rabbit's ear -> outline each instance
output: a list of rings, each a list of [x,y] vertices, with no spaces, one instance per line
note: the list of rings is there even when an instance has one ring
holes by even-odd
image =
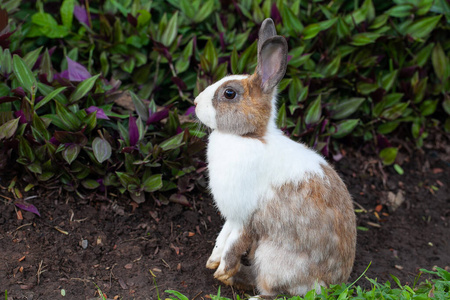
[[[263,93],[271,93],[284,76],[287,66],[287,58],[288,48],[286,40],[280,36],[274,36],[265,40],[261,45],[261,47],[258,51],[258,64],[256,70],[257,75],[261,81],[261,89]]]
[[[265,19],[261,25],[259,32],[258,43],[258,52],[260,52],[262,45],[267,39],[272,37],[276,35],[276,31],[274,23],[272,19],[268,18],[266,19]]]

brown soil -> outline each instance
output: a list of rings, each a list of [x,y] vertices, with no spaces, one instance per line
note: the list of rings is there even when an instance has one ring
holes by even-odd
[[[40,211],[42,217],[23,211],[23,220],[18,220],[17,209],[6,197],[12,197],[5,189],[0,189],[0,195],[5,203],[0,203],[0,293],[8,292],[8,299],[95,299],[98,295],[96,285],[111,299],[157,299],[158,290],[162,299],[169,297],[163,292],[169,289],[179,291],[189,298],[204,299],[217,292],[220,284],[213,277],[213,271],[205,269],[205,264],[223,222],[208,196],[198,193],[189,197],[192,208],[174,204],[158,207],[151,201],[133,210],[128,199],[123,198],[110,202],[94,197],[89,201],[58,195],[58,191],[32,191],[26,194],[39,196],[30,200]],[[350,151],[335,166],[347,184],[358,208],[358,225],[369,230],[358,230],[358,242],[355,266],[350,280],[354,280],[372,263],[366,275],[381,282],[391,279],[389,273],[397,276],[403,284],[412,283],[420,268],[431,269],[435,266],[446,267],[450,266],[450,164],[448,144],[432,144],[425,153],[414,155],[412,159],[406,158],[402,164],[405,174],[399,175],[390,167],[385,169],[387,179],[385,185],[377,162]],[[389,191],[396,195],[400,190],[404,196],[404,202],[394,212],[387,199]],[[240,292],[222,285],[220,294],[231,297]],[[370,283],[364,278],[359,281],[360,286],[370,287]],[[83,248],[83,241],[87,239],[87,249]],[[2,186],[10,184],[3,180]],[[65,298],[60,295],[65,290]]]

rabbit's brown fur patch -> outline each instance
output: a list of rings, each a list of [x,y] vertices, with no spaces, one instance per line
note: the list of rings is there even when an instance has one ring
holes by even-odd
[[[240,80],[231,80],[224,83],[216,90],[212,103],[217,112],[216,117],[217,126],[219,130],[236,134],[246,137],[259,139],[263,141],[271,114],[272,106],[271,104],[272,94],[263,94],[260,87],[261,81],[256,73],[246,79]],[[231,100],[227,99],[223,96],[223,91],[228,88],[236,90],[237,94],[236,99]]]
[[[258,257],[258,248],[254,262],[257,286],[261,290],[277,293],[290,292],[285,289],[293,287],[297,284],[313,287],[316,281],[322,282],[327,285],[347,281],[354,261],[356,238],[355,217],[353,211],[352,202],[345,185],[332,168],[328,166],[321,165],[326,177],[313,176],[299,184],[289,183],[275,189],[275,196],[256,211],[248,225],[253,239],[257,241],[257,247],[273,248],[279,254],[270,261],[261,261]],[[274,277],[284,277],[276,273],[291,272],[283,266],[288,260],[293,260],[291,269],[292,275],[288,282],[274,281]],[[306,262],[301,270],[292,270],[295,266],[295,260]],[[267,254],[261,250],[260,258]],[[270,274],[265,274],[265,270],[271,269]],[[278,282],[278,286],[273,286],[274,282]]]

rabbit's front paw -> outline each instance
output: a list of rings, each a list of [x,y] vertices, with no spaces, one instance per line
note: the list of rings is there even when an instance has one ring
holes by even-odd
[[[211,269],[217,269],[219,267],[221,259],[220,256],[216,255],[213,253],[209,258],[206,265],[206,268]]]
[[[232,285],[233,283],[233,277],[239,270],[240,265],[238,263],[236,266],[232,267],[228,266],[222,261],[215,273],[214,272],[214,277],[219,280],[228,285]]]

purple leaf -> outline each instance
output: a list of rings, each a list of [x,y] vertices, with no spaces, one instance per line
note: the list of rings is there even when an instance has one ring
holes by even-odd
[[[133,16],[129,13],[128,13],[127,18],[127,20],[133,27],[137,27],[138,21],[137,23],[137,18]]]
[[[23,97],[27,96],[26,95],[26,93],[25,93],[23,88],[22,87],[18,87],[14,89],[13,88],[12,92],[17,95]]]
[[[38,68],[41,64],[42,59],[44,54],[40,54],[34,65],[32,69],[34,70],[34,69]],[[55,50],[56,48],[56,46],[53,46],[52,48],[48,50],[49,55],[51,58],[51,56]]]
[[[54,78],[54,80],[56,80],[62,84],[64,81],[69,80],[69,77],[68,70],[65,70],[60,73],[55,73]]]
[[[57,146],[59,146],[61,143],[54,137],[50,137],[52,138],[48,141],[51,143]]]
[[[94,106],[90,106],[89,108],[85,109],[86,113],[90,114],[91,113],[95,111],[97,112],[96,114],[96,118],[98,119],[102,119],[109,120],[109,117],[105,114],[104,110],[98,107]]]
[[[169,112],[168,108],[164,108],[163,110],[153,113],[149,108],[149,117],[146,123],[148,125],[152,123],[154,123],[159,122],[159,121],[168,117]]]
[[[66,57],[68,64],[68,77],[70,81],[82,81],[91,77],[93,77],[91,75],[86,68],[82,65],[72,60],[67,56]]]
[[[77,6],[77,4],[74,8],[74,14],[76,19],[81,23],[83,23],[89,27],[89,19],[88,14],[85,8],[80,6]]]
[[[391,143],[388,140],[384,135],[378,134],[377,137],[377,141],[378,149],[382,150],[383,149],[388,147],[392,147]]]
[[[287,61],[289,64],[289,62],[292,58],[293,56],[292,55],[288,55],[287,57]]]
[[[21,110],[14,112],[15,117],[20,117],[19,121],[21,125],[22,124],[26,124],[27,122],[26,117],[23,111]]]
[[[185,90],[187,87],[183,80],[181,78],[177,77],[173,77],[171,78],[172,82],[176,84],[179,90]]]
[[[276,3],[274,3],[271,8],[271,17],[273,20],[275,24],[277,24],[281,23],[282,19],[281,15],[277,7]]]
[[[129,132],[130,146],[135,146],[137,143],[139,139],[139,131],[136,123],[136,119],[130,114],[129,121]]]
[[[188,116],[191,115],[195,115],[195,106],[190,106],[192,107],[189,107],[186,111],[184,115]]]
[[[16,202],[15,205],[19,208],[23,210],[31,212],[39,216],[41,216],[39,212],[36,207],[32,204],[27,203],[23,202]]]
[[[22,98],[7,96],[3,96],[1,97],[0,98],[0,104],[9,102],[13,102],[17,100],[19,100]]]

